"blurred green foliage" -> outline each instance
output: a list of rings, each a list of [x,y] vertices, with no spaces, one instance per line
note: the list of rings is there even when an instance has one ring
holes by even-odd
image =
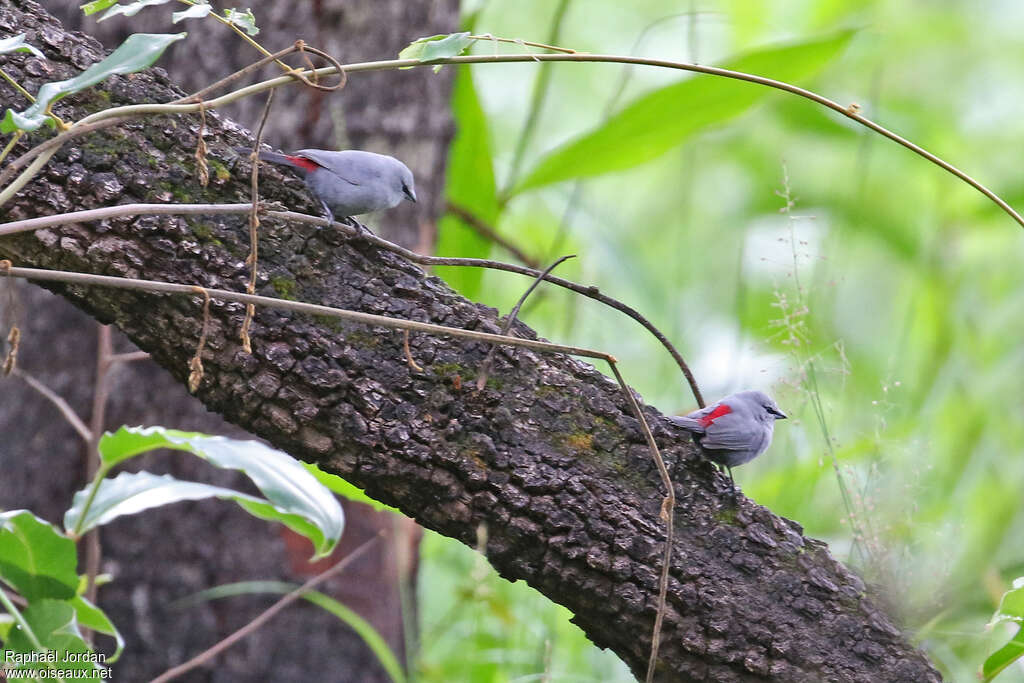
[[[829,542],[833,552],[864,575],[951,681],[974,680],[985,658],[1013,636],[1013,628],[985,628],[1012,579],[1024,573],[1024,392],[1020,386],[1024,368],[1024,235],[1018,225],[970,187],[917,156],[817,105],[772,90],[738,116],[694,130],[661,156],[627,170],[521,191],[487,217],[499,232],[544,263],[568,252],[580,255],[558,272],[636,306],[677,343],[709,398],[750,386],[770,390],[793,419],[780,427],[770,454],[736,472],[745,494]],[[1020,209],[1024,206],[1019,140],[1024,136],[1024,44],[1019,40],[1024,4],[1010,1],[909,3],[892,0],[707,0],[700,2],[577,0],[566,8],[558,44],[580,50],[717,64],[751,51],[858,29],[847,47],[801,85],[844,103],[858,103],[862,113],[961,167]],[[522,681],[551,670],[554,680],[606,680],[629,675],[609,669],[558,609],[494,578],[477,581],[471,552],[433,538],[424,547],[422,680]],[[488,203],[497,187],[515,187],[546,155],[602,125],[624,73],[629,79],[612,115],[647,93],[693,77],[669,70],[601,64],[556,64],[517,178],[507,177],[529,109],[537,64],[478,65],[460,72],[460,84],[476,83],[476,98],[459,89],[454,114],[479,136],[478,97],[488,132],[473,147],[493,153],[493,175],[478,173]],[[665,412],[687,412],[694,402],[672,362],[652,338],[596,304],[545,288],[522,317],[547,337],[609,351],[620,359],[626,379]],[[525,0],[515,3],[466,3],[477,32],[534,41],[548,35],[556,2]],[[507,312],[528,281],[489,271],[470,286],[476,298]],[[441,227],[441,249],[454,247],[451,217]],[[1021,667],[1012,664],[997,680],[1024,681]],[[431,620],[450,612],[460,620],[440,627]],[[466,591],[479,584],[487,598],[468,601]],[[736,84],[736,96],[746,98],[748,85]]]

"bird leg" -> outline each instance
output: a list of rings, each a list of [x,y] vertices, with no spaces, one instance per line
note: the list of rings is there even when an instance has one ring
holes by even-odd
[[[372,234],[370,230],[360,223],[353,217],[349,216],[349,217],[344,218],[342,222],[356,229],[357,233],[354,237],[365,237]]]
[[[738,497],[738,490],[735,483],[731,469],[729,466],[725,466],[729,476],[731,484],[732,489],[732,493],[734,500]]]
[[[329,221],[331,225],[334,221],[333,213],[328,206],[325,201],[321,200],[321,205],[324,212],[323,216]]]

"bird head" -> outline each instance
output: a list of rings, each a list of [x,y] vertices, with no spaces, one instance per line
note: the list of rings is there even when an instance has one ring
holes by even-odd
[[[781,419],[787,419],[788,416],[782,412],[772,398],[760,391],[747,391],[736,395],[751,407],[755,416],[764,421],[769,422]]]
[[[400,167],[398,177],[400,183],[400,187],[403,197],[415,203],[417,199],[415,192],[414,180],[413,175],[408,167],[400,163]]]

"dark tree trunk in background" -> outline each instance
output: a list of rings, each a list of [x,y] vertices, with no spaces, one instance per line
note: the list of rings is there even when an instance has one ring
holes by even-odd
[[[310,545],[287,531],[254,519],[227,502],[201,502],[125,518],[103,529],[104,566],[117,580],[100,590],[101,603],[128,638],[128,655],[115,667],[118,680],[143,681],[190,657],[245,623],[268,605],[275,597],[239,598],[176,609],[171,603],[196,591],[227,582],[252,579],[305,580],[313,570],[305,564]],[[294,87],[276,101],[263,138],[281,148],[350,146],[389,153],[406,160],[416,175],[420,202],[382,216],[381,232],[410,246],[430,245],[444,177],[444,158],[452,130],[448,100],[451,70],[436,75],[424,70],[399,77],[385,73],[353,79],[344,91],[326,96]],[[456,29],[458,0],[323,0],[268,3],[254,7],[262,31],[258,37],[271,51],[289,45],[299,37],[347,62],[391,58],[414,37]],[[17,378],[0,382],[0,508],[27,507],[56,522],[84,480],[84,446],[53,406]],[[359,637],[320,609],[302,602],[279,615],[262,630],[219,658],[214,668],[187,677],[195,681],[294,680],[389,681]],[[386,527],[391,537],[322,589],[371,621],[400,657],[404,643],[398,580],[415,581],[415,566],[397,567],[400,558],[416,558],[419,527],[358,504],[346,504],[347,524],[338,558]],[[62,299],[23,282],[17,287],[25,336],[20,365],[65,398],[88,421],[95,374],[96,323]],[[211,413],[165,370],[148,360],[115,367],[106,426],[153,424],[244,438],[249,434]],[[169,51],[161,63],[186,90],[196,90],[253,61],[259,55],[217,22],[190,20],[188,41]],[[147,9],[130,21],[118,19],[97,23],[71,2],[48,8],[68,25],[100,39],[111,50],[129,33],[182,31],[169,23],[171,5]],[[222,473],[180,454],[166,454],[139,465],[188,478],[244,487],[244,478]],[[264,100],[253,97],[232,108],[237,121],[255,127]],[[135,349],[123,335],[115,334],[116,351]],[[3,25],[4,34],[25,30]],[[5,97],[4,106],[21,106]]]
[[[472,381],[490,345],[422,334],[412,334],[412,354],[423,368],[413,369],[402,353],[402,335],[391,329],[259,309],[252,330],[252,353],[243,352],[236,338],[243,307],[215,301],[198,397],[206,407],[296,456],[317,462],[442,533],[474,545],[481,525],[487,530],[485,553],[503,577],[524,580],[574,613],[574,620],[598,646],[612,648],[636,673],[646,670],[664,531],[659,515],[662,488],[639,426],[618,386],[592,367],[567,357],[504,348],[496,355],[490,383],[478,393]],[[878,607],[860,580],[831,557],[824,543],[803,536],[801,527],[742,497],[732,504],[727,481],[695,453],[687,434],[649,406],[645,414],[675,476],[675,533],[658,681],[879,681],[917,683],[939,681],[939,675]],[[394,253],[327,231],[267,219],[262,225],[259,293],[275,295],[275,283],[285,282],[294,298],[338,307],[486,331],[500,330],[495,311],[467,300]],[[244,216],[151,216],[66,225],[0,239],[0,255],[20,265],[132,276],[241,290],[246,278]],[[151,198],[168,182],[191,202],[246,201],[249,190],[245,163],[204,190],[183,169],[194,169],[195,117],[159,117],[127,123],[64,148],[6,208],[8,219]],[[198,298],[51,284],[56,291],[99,320],[114,323],[182,383],[201,327]],[[0,28],[26,30],[31,43],[45,43],[54,77],[66,75],[70,56],[90,53],[90,42],[61,33],[34,3],[0,0]],[[164,74],[156,71],[111,79],[96,93],[61,101],[56,113],[72,121],[101,106],[174,99],[178,94]],[[268,170],[260,194],[307,211],[314,206],[294,180]],[[246,137],[211,114],[207,128],[210,157],[224,162]],[[336,640],[296,615],[290,636],[313,658]],[[168,564],[159,581],[180,582],[211,568],[200,551]],[[3,60],[5,72],[32,89],[39,86],[38,60],[18,54]],[[223,509],[194,506],[182,528],[228,525]],[[119,576],[129,609],[144,611],[153,603],[151,594]],[[336,680],[306,660],[279,680]],[[276,642],[240,648],[232,662],[265,657]],[[238,609],[222,607],[194,629],[214,628]],[[124,524],[160,528],[149,514]],[[15,100],[14,89],[0,84],[0,102]],[[515,335],[535,336],[528,326],[517,324]],[[161,633],[145,632],[141,636],[158,644]],[[49,340],[34,337],[24,343],[45,346]]]

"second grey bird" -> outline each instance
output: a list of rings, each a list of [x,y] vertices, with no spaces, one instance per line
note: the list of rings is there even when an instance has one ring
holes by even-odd
[[[709,460],[722,466],[727,470],[735,493],[736,489],[731,468],[746,463],[762,454],[771,444],[775,420],[788,418],[778,407],[774,400],[761,391],[744,391],[726,397],[714,404],[680,417],[669,417],[673,422],[691,433],[694,441]]]
[[[301,173],[309,190],[322,205],[327,219],[345,218],[395,207],[405,199],[416,202],[413,174],[404,163],[394,157],[365,151],[353,150],[335,151],[304,149],[289,155],[260,150],[258,155],[261,160],[290,167]]]

